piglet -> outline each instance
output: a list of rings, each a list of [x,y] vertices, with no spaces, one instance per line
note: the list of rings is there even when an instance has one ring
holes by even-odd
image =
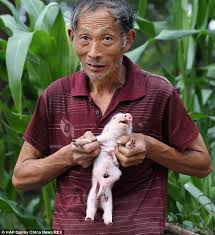
[[[130,135],[132,131],[132,118],[131,114],[127,113],[119,113],[114,115],[104,128],[102,132],[96,139],[101,145],[101,149],[100,153],[94,162],[92,176],[92,186],[89,193],[87,201],[87,207],[85,220],[89,221],[93,221],[96,213],[99,206],[103,209],[103,220],[106,225],[111,225],[112,223],[113,197],[112,199],[112,188],[114,184],[120,177],[121,173],[117,159],[115,155],[115,148],[117,145],[117,141],[121,136],[126,135]],[[84,139],[79,138],[72,141],[74,145],[79,146],[95,141],[95,139]],[[135,145],[135,139],[131,139],[130,141],[126,143],[126,148],[133,148]]]

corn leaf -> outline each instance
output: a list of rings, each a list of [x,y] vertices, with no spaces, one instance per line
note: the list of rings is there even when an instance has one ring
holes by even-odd
[[[192,9],[191,24],[191,29],[194,29],[196,25],[197,21],[199,7],[198,3],[199,5],[199,0],[193,0],[193,4],[192,5],[193,9]]]
[[[139,0],[138,7],[138,15],[142,17],[144,17],[146,12],[148,0]]]
[[[210,77],[215,78],[215,64],[211,65],[210,64],[207,68],[207,77]]]
[[[77,58],[75,57],[71,58],[71,51],[70,47],[71,47],[68,37],[64,20],[63,15],[61,11],[59,11],[54,24],[51,30],[50,34],[54,39],[54,43],[53,48],[50,52],[52,57],[52,59],[50,60],[53,73],[52,75],[54,79],[56,79],[62,76],[70,74],[72,70],[71,64],[72,65],[71,59],[72,60],[77,60]]]
[[[160,40],[174,40],[183,38],[191,35],[196,34],[200,32],[199,30],[162,30],[160,34],[155,37],[155,39]]]
[[[44,7],[43,11],[42,11],[37,20],[35,24],[35,30],[43,30],[48,33],[49,33],[55,21],[59,11],[59,6],[58,4],[53,2]]]
[[[190,115],[192,119],[198,121],[196,120],[207,119],[208,117],[208,115],[203,113],[196,112],[192,112],[188,114]]]
[[[6,27],[13,33],[17,31],[27,31],[27,27],[23,27],[23,25],[19,24],[20,23],[16,21],[13,16],[9,15],[0,15],[0,19],[1,19],[5,27]]]
[[[201,191],[190,182],[189,182],[185,184],[184,187],[202,206],[210,213],[214,216],[215,216],[215,206],[208,197],[204,195]]]
[[[191,70],[193,66],[195,58],[196,51],[195,53],[196,46],[195,41],[193,38],[194,37],[189,37],[189,43],[187,53],[187,62],[186,66],[187,70]]]
[[[10,88],[15,105],[19,114],[21,115],[22,111],[22,89],[21,80],[23,72],[25,62],[29,47],[30,46],[33,35],[33,33],[19,31],[11,37],[8,41],[6,53],[6,62],[8,74]]]
[[[51,83],[52,79],[50,68],[47,61],[40,57],[41,56],[30,54],[32,55],[28,55],[28,59],[26,65],[30,81],[32,82],[32,84],[40,89],[40,88],[44,89]]]
[[[155,36],[155,28],[154,23],[141,17],[137,17],[136,20],[140,28],[144,34],[145,34],[150,38]]]
[[[125,55],[129,57],[132,61],[136,63],[141,57],[144,52],[148,46],[152,44],[155,41],[153,39],[146,41],[144,44],[126,53]]]
[[[11,111],[4,103],[0,102],[0,109],[3,111],[8,124],[11,130],[17,133],[22,134],[26,128],[31,116],[29,115],[22,115],[22,119],[21,120],[19,114],[15,113],[16,112],[11,112]]]
[[[25,216],[23,213],[21,209],[19,208],[17,203],[13,201],[9,200],[6,199],[1,196],[0,197],[0,206],[1,210],[8,213],[12,213],[16,215],[16,216],[19,220],[25,227],[27,229],[44,229],[41,223],[38,218],[35,217],[31,215],[28,215],[25,211]]]
[[[34,25],[38,18],[44,7],[44,3],[42,1],[38,0],[21,0],[21,2],[26,11],[29,15],[32,22],[32,25]]]
[[[11,12],[16,19],[17,21],[19,18],[19,14],[17,10],[11,2],[7,0],[0,0],[0,3],[4,4]]]
[[[196,25],[198,29],[205,29],[207,25],[209,12],[209,5],[205,3],[205,1],[200,0],[198,3],[198,8],[199,6],[198,12],[197,23]],[[203,9],[205,10],[202,10]]]

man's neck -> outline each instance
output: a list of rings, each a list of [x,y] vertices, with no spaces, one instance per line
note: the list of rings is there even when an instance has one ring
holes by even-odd
[[[119,69],[117,77],[116,75],[115,75],[109,78],[101,80],[90,80],[90,93],[95,95],[102,96],[106,94],[112,94],[119,88],[123,86],[126,80],[126,66],[122,64],[122,65]]]

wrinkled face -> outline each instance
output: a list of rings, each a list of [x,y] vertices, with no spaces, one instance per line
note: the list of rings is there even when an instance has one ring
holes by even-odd
[[[93,12],[87,12],[82,15],[81,16],[78,22],[76,32],[74,33],[73,44],[83,69],[89,78],[95,80],[100,80],[107,79],[110,77],[119,76],[119,67],[122,66],[122,56],[124,51],[122,46],[123,42],[121,34],[120,26],[116,22],[116,21],[106,8],[101,8]]]
[[[132,128],[132,117],[130,113],[120,113],[115,115],[114,115],[111,120],[110,123],[112,126],[112,128],[118,131],[121,131],[127,133],[131,132]]]

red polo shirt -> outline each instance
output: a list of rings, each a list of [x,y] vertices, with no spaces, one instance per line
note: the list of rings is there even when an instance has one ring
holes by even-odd
[[[55,81],[44,91],[39,100],[31,121],[24,135],[24,139],[34,146],[42,153],[47,156],[55,152],[64,146],[70,143],[73,138],[78,138],[90,129],[95,135],[100,134],[104,126],[113,114],[120,112],[131,113],[133,117],[133,132],[149,135],[161,141],[182,151],[197,137],[199,131],[186,113],[176,89],[172,86],[162,77],[143,71],[124,56],[124,62],[127,67],[127,79],[125,85],[116,91],[112,100],[104,116],[90,97],[87,79],[82,71]],[[141,165],[125,168],[121,167],[122,175],[119,181],[113,186],[113,225],[108,227],[103,223],[101,211],[97,213],[95,221],[91,223],[85,221],[85,216],[87,196],[91,186],[92,167],[85,169],[78,166],[72,168],[57,178],[57,189],[55,201],[55,209],[53,219],[53,228],[64,230],[64,234],[75,235],[118,234],[122,235],[139,234],[149,235],[156,234],[163,234],[165,224],[167,193],[167,169],[146,158]]]

